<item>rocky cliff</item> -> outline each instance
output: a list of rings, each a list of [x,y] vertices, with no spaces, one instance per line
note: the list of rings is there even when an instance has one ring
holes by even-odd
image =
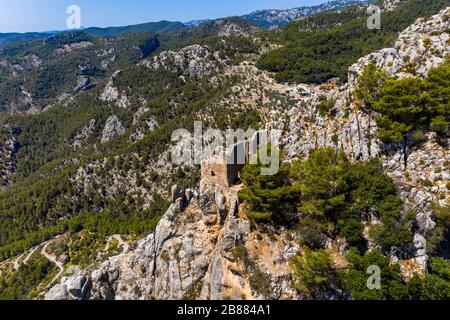
[[[47,299],[221,299],[229,298],[240,299],[270,298],[275,299],[294,299],[299,297],[292,288],[290,272],[287,264],[291,256],[297,253],[298,249],[295,244],[295,238],[286,231],[281,230],[278,236],[270,236],[252,229],[249,221],[239,214],[237,198],[237,188],[200,193],[175,186],[172,190],[173,203],[159,223],[154,233],[136,242],[132,248],[126,249],[123,253],[108,260],[95,270],[82,271],[77,269],[62,279],[62,283],[53,287],[46,295]]]
[[[18,148],[18,144],[16,136],[18,130],[14,128],[5,127],[1,127],[0,130],[1,139],[0,146],[0,190],[8,185],[13,177],[16,170],[16,162],[15,158]]]
[[[225,186],[208,177],[202,177],[199,190],[172,187],[171,205],[158,224],[155,231],[144,238],[126,245],[122,253],[85,270],[73,269],[45,295],[47,299],[260,299],[302,299],[292,284],[292,272],[289,266],[290,258],[302,250],[298,245],[298,234],[279,227],[253,225],[245,215],[245,210],[238,200],[239,186]],[[414,210],[419,229],[414,238],[414,258],[403,262],[402,252],[393,252],[390,259],[401,262],[405,276],[414,271],[424,271],[428,262],[425,235],[436,226],[428,206],[432,202],[446,202],[448,195],[446,184],[450,179],[450,151],[429,134],[423,147],[408,150],[408,161],[404,163],[405,156],[399,148],[388,148],[375,138],[376,123],[359,110],[353,95],[357,82],[357,77],[371,61],[396,78],[416,76],[424,77],[432,67],[442,64],[449,53],[450,7],[428,20],[421,19],[400,34],[395,46],[366,56],[350,68],[350,81],[342,86],[331,83],[313,87],[278,84],[271,79],[272,75],[256,69],[251,60],[226,68],[225,73],[241,73],[246,79],[223,101],[216,102],[220,104],[263,106],[261,113],[267,129],[281,129],[284,133],[281,144],[288,160],[307,156],[310,149],[329,146],[343,149],[349,158],[355,161],[379,157],[390,176],[394,178],[406,202],[406,209]],[[196,77],[215,69],[215,63],[222,64],[220,60],[203,47],[194,45],[179,52],[167,52],[144,63],[150,69],[163,66],[167,60],[187,76]],[[342,260],[347,244],[329,240],[326,246],[332,253],[336,265]],[[120,133],[122,128],[114,119],[110,121],[113,128],[103,135],[110,137],[112,133]],[[346,293],[335,291],[323,294],[326,299],[344,298]],[[331,101],[331,108],[324,114],[318,106]],[[431,186],[424,181],[433,181]]]

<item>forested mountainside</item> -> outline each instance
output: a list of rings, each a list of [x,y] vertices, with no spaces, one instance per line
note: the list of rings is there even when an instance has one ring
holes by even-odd
[[[403,3],[395,10],[390,11],[386,10],[382,18],[382,26],[380,30],[370,30],[367,26],[367,7],[361,6],[352,7],[336,14],[320,14],[310,19],[301,20],[284,27],[283,32],[270,33],[271,40],[281,45],[279,49],[269,52],[262,57],[258,66],[263,69],[276,73],[276,79],[283,82],[320,84],[334,78],[339,78],[342,82],[346,82],[348,68],[359,58],[382,48],[392,46],[399,32],[403,30],[414,22],[417,18],[431,15],[438,10],[443,8],[449,4],[446,0],[423,3],[416,1],[408,1]]]
[[[270,29],[280,27],[294,21],[317,14],[316,13],[337,11],[356,4],[363,4],[371,2],[371,0],[334,0],[316,6],[296,8],[287,10],[261,10],[242,16],[247,22],[258,25],[260,27]],[[97,27],[92,27],[81,29],[84,33],[95,36],[109,37],[127,33],[144,32],[160,33],[169,32],[176,32],[188,29],[206,23],[211,22],[211,19],[201,19],[186,22],[166,21],[153,22],[119,27],[107,27],[103,28]],[[0,46],[8,45],[18,42],[30,40],[43,39],[53,34],[61,33],[61,31],[37,33],[39,32],[20,33],[0,33]]]
[[[120,27],[107,27],[105,28],[93,27],[81,29],[83,33],[94,36],[110,37],[128,33],[149,32],[154,33],[158,33],[175,31],[179,31],[187,27],[186,25],[180,22],[162,21],[157,22],[153,22]],[[64,31],[54,31],[52,32],[47,32],[39,33],[35,32],[25,33],[0,33],[0,46],[3,46],[25,41],[41,39],[45,39],[52,35],[56,35],[64,33]]]
[[[116,70],[132,65],[152,54],[179,46],[184,46],[196,39],[200,39],[214,35],[225,35],[229,34],[240,35],[257,30],[261,27],[267,27],[264,21],[281,25],[321,12],[338,11],[356,3],[360,4],[366,2],[341,0],[309,8],[300,8],[293,12],[276,12],[281,21],[264,11],[244,16],[206,21],[196,24],[188,25],[178,22],[163,21],[122,27],[100,28],[87,28],[77,32],[59,32],[38,34],[32,33],[28,37],[24,34],[0,34],[0,65],[0,89],[3,93],[0,99],[0,112],[15,113],[37,113],[82,91],[88,90],[107,78]]]
[[[30,32],[28,33],[0,33],[0,46],[11,44],[17,42],[28,41],[32,40],[41,39],[49,36],[53,33],[46,33]]]
[[[79,32],[54,35],[43,40],[19,43],[0,48],[0,86],[2,93],[0,104],[1,112],[20,112],[37,113],[56,102],[64,100],[81,91],[88,90],[99,82],[111,75],[112,71],[139,61],[143,56],[147,56],[159,48],[160,44],[159,39],[153,34],[135,34],[111,39],[95,37]]]
[[[43,39],[12,44],[0,48],[0,89],[2,93],[0,100],[0,112],[15,113],[37,113],[59,102],[64,102],[80,92],[89,90],[112,75],[114,71],[133,65],[153,54],[174,47],[186,45],[195,39],[200,39],[217,35],[245,34],[258,29],[241,18],[230,18],[212,21],[181,32],[164,32],[160,33],[146,32],[138,32],[140,27],[122,30],[104,30],[104,32],[90,32],[94,35],[83,32],[60,33]]]
[[[358,7],[308,18],[275,31],[264,31],[238,18],[215,20],[181,32],[158,34],[123,34],[109,39],[78,33],[63,36],[74,38],[68,43],[25,42],[7,48],[23,59],[31,50],[66,51],[76,62],[101,42],[156,40],[160,44],[149,54],[138,53],[135,60],[109,67],[88,91],[81,90],[36,114],[4,114],[1,118],[0,170],[3,188],[0,192],[0,299],[393,299],[450,299],[449,227],[450,153],[449,149],[450,9],[449,1],[396,1],[383,15],[386,29],[365,31],[367,15]],[[225,184],[202,165],[174,165],[170,156],[177,147],[171,140],[172,131],[183,128],[193,131],[194,121],[202,121],[204,128],[280,129],[283,133],[280,140],[281,168],[275,176],[261,176],[261,163],[246,165],[233,185]],[[379,266],[383,280],[379,291],[366,287],[368,266]],[[320,64],[301,69],[312,62],[312,51],[323,55]],[[291,84],[283,77],[291,69],[297,72]],[[71,89],[72,83],[63,79],[55,85]],[[324,82],[339,75],[340,81]],[[137,47],[121,45],[122,50]]]
[[[269,10],[260,10],[243,16],[243,18],[260,26],[267,29],[274,29],[279,28],[297,20],[301,20],[307,17],[313,16],[320,13],[325,13],[339,11],[348,7],[358,5],[366,5],[376,1],[366,0],[337,0],[323,3],[315,6],[307,7],[303,7],[284,10],[277,9]]]

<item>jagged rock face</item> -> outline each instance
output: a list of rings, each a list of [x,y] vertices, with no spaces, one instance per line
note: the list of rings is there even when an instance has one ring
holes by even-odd
[[[36,55],[32,54],[24,57],[20,63],[20,67],[21,67],[26,70],[33,70],[41,66],[42,62],[43,62],[41,58]]]
[[[107,83],[99,97],[101,101],[110,102],[114,102],[116,106],[123,108],[127,108],[130,106],[130,102],[125,91],[119,92],[119,91],[114,85],[114,79],[118,78],[122,73],[122,71],[121,70],[117,70],[112,76],[108,82]]]
[[[443,63],[449,52],[448,44],[450,37],[446,30],[450,27],[449,8],[427,20],[420,19],[414,24],[401,33],[394,48],[387,48],[362,58],[349,69],[349,83],[339,88],[331,90],[318,90],[314,96],[303,99],[301,103],[286,111],[269,113],[267,127],[281,129],[286,131],[281,143],[289,158],[307,156],[311,149],[319,147],[341,147],[352,160],[366,160],[380,155],[380,151],[383,147],[375,137],[376,123],[365,114],[359,111],[354,107],[351,96],[357,84],[357,78],[369,63],[373,62],[380,68],[397,77],[414,76],[404,72],[408,59],[418,60],[413,66],[416,76],[426,77],[430,69]],[[333,117],[320,115],[316,107],[320,102],[334,100]],[[389,166],[392,171],[398,170],[402,163],[399,157],[390,155],[386,161],[397,164],[396,168]],[[423,47],[424,39],[430,39],[430,48]]]
[[[94,45],[92,42],[86,41],[80,41],[80,42],[69,44],[67,44],[59,48],[55,49],[55,53],[59,55],[62,55],[67,54],[75,50],[85,49]]]
[[[118,118],[117,116],[113,115],[108,118],[102,133],[101,143],[105,143],[109,141],[114,137],[123,135],[125,132],[125,128],[122,123]]]
[[[426,143],[419,148],[409,149],[406,165],[402,151],[390,152],[381,159],[389,175],[395,180],[406,203],[406,209],[415,211],[420,233],[416,236],[426,236],[436,225],[432,218],[433,215],[429,208],[431,203],[438,203],[444,206],[448,200],[448,191],[446,185],[450,177],[450,172],[445,163],[450,161],[450,150],[437,143],[434,134],[428,134]],[[374,62],[378,67],[383,69],[396,78],[401,78],[414,76],[425,77],[431,69],[443,63],[449,54],[449,47],[450,7],[428,19],[419,19],[411,26],[401,33],[393,48],[384,49],[363,58],[350,68],[350,88],[356,86],[357,76],[370,62]],[[421,249],[416,246],[416,262],[423,271],[427,264],[428,257]],[[425,181],[431,181],[433,185],[427,185]]]
[[[133,125],[135,128],[130,136],[130,141],[135,142],[144,138],[147,132],[152,132],[159,126],[157,121],[153,116],[149,114],[149,109],[145,107],[141,107],[135,114],[133,118]]]
[[[90,137],[94,130],[95,129],[96,121],[95,119],[91,119],[87,125],[83,127],[81,131],[74,139],[73,144],[72,144],[74,148],[81,148],[84,142]]]
[[[193,45],[184,48],[177,52],[171,51],[166,51],[155,57],[144,61],[141,63],[151,69],[155,70],[159,68],[163,68],[176,73],[180,71],[185,75],[193,78],[197,78],[209,75],[217,70],[220,66],[224,66],[226,61],[222,60],[217,53],[212,53],[207,46]]]
[[[403,161],[404,155],[399,151],[393,155],[383,157],[383,162],[386,170],[396,183],[399,189],[402,199],[404,199],[407,210],[413,210],[416,214],[416,219],[420,234],[426,236],[435,228],[436,224],[433,220],[434,215],[430,208],[431,203],[438,203],[442,206],[445,206],[448,200],[448,190],[446,185],[450,180],[450,169],[446,163],[450,162],[450,150],[437,143],[432,134],[430,134],[426,143],[419,148],[410,151],[406,168]],[[430,181],[431,185],[427,185],[426,181]]]
[[[5,140],[0,141],[0,190],[8,185],[14,174],[16,170],[16,162],[15,157],[18,150],[19,146],[16,135],[18,129],[13,129],[6,127],[3,129],[8,133]]]
[[[450,35],[446,32],[450,27],[450,9],[448,8],[436,15],[428,19],[419,18],[416,22],[401,33],[393,48],[386,48],[362,58],[354,65],[350,69],[349,78],[349,82],[352,87],[356,84],[357,75],[371,62],[376,64],[379,68],[383,69],[390,74],[398,78],[402,78],[414,76],[425,77],[431,68],[437,67],[443,63],[449,51],[449,43]]]
[[[221,195],[226,204],[226,216],[224,220],[219,219],[220,211],[216,211],[216,223],[210,224],[206,223],[205,215],[199,207],[199,197],[196,192],[175,186],[172,190],[173,203],[159,223],[154,233],[139,241],[118,256],[110,258],[97,269],[81,271],[77,269],[50,290],[46,295],[46,299],[115,299],[119,300],[160,299],[213,299],[218,300],[230,297],[236,299],[274,298],[298,298],[292,287],[290,271],[287,265],[290,257],[299,250],[285,250],[295,246],[281,239],[288,239],[287,235],[283,235],[274,243],[268,237],[258,238],[251,230],[249,221],[235,215],[237,198],[236,191],[227,190],[227,195]],[[240,266],[234,250],[240,246],[245,247],[252,256],[255,265],[252,270],[259,270],[264,276],[272,296],[267,293],[263,295],[251,289],[250,280],[251,274],[246,274],[246,266]],[[217,199],[210,199],[214,204]],[[223,203],[220,199],[219,206]]]
[[[103,101],[107,101],[109,102],[117,100],[119,97],[119,93],[117,89],[117,88],[114,87],[113,84],[112,80],[110,80],[105,87],[105,88],[101,95],[100,94],[100,99]]]
[[[384,10],[387,11],[392,11],[396,9],[399,4],[401,4],[402,1],[405,1],[403,0],[384,0],[382,4]]]
[[[320,103],[317,96],[307,99],[301,104],[292,108],[285,114],[267,125],[267,129],[278,129],[285,130],[286,134],[281,138],[281,144],[289,158],[306,157],[311,149],[315,149],[321,147],[330,147],[343,149],[349,158],[355,160],[367,160],[380,154],[380,145],[374,138],[376,130],[376,124],[374,120],[361,113],[349,111],[348,92],[345,90],[336,92],[324,92],[323,94],[327,96],[327,100],[335,99],[335,111],[337,114],[335,118],[327,118],[320,115],[315,107]]]
[[[215,21],[215,26],[219,27],[218,36],[244,36],[248,35],[253,31],[257,30],[257,28],[256,28],[249,30],[245,30],[238,25],[236,24],[227,22],[223,20],[219,20]]]
[[[69,298],[76,300],[88,299],[92,285],[92,281],[84,275],[81,269],[75,266],[68,271],[66,276],[62,278],[61,283],[54,286],[49,290],[45,296],[45,300],[64,300]]]
[[[75,92],[84,91],[90,88],[91,84],[91,81],[89,77],[85,76],[79,76],[77,79],[77,83],[73,90]]]

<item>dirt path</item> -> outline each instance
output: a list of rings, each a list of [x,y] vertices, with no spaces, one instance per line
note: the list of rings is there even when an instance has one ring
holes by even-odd
[[[64,268],[62,263],[58,261],[57,262],[56,256],[51,255],[47,253],[47,249],[49,245],[53,243],[54,241],[58,239],[58,237],[53,240],[46,243],[42,249],[41,252],[42,255],[51,262],[55,264],[58,267],[59,271],[58,273],[52,280],[49,284],[48,287],[49,287],[57,281],[62,275],[64,271]]]
[[[120,247],[121,246],[122,246],[123,252],[124,253],[128,252],[129,250],[129,244],[122,239],[121,235],[113,235],[112,237],[116,240],[118,241]]]
[[[24,254],[21,255],[15,260],[13,266],[13,268],[16,272],[19,269],[21,264],[20,261]]]
[[[40,246],[36,246],[38,247],[34,247],[26,256],[21,262],[21,260],[25,253],[19,256],[14,262],[13,267],[16,272],[20,267],[22,265],[26,265],[30,259],[33,254],[37,251]]]
[[[38,250],[39,246],[38,246],[34,248],[33,248],[31,252],[26,256],[22,263],[26,265],[30,259],[33,254]]]

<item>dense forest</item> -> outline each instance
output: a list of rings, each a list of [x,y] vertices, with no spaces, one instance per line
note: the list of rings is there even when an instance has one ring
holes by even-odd
[[[248,127],[260,122],[257,113],[245,109],[235,112],[232,117],[226,108],[211,110],[211,104],[230,92],[231,86],[240,79],[228,76],[219,88],[209,83],[213,75],[196,80],[183,81],[175,73],[167,71],[148,72],[144,66],[136,65],[125,70],[114,80],[116,86],[129,94],[131,105],[128,109],[113,107],[98,98],[103,88],[97,88],[79,95],[76,101],[66,106],[59,106],[37,115],[20,115],[4,116],[3,121],[13,127],[20,128],[17,138],[20,147],[16,155],[17,163],[16,182],[0,194],[0,258],[5,259],[67,230],[67,220],[84,213],[112,223],[122,222],[122,226],[129,224],[129,232],[134,233],[148,230],[147,225],[133,222],[142,204],[129,195],[117,194],[114,199],[105,199],[94,189],[82,195],[78,194],[71,179],[81,165],[104,159],[110,159],[97,174],[104,177],[116,167],[124,176],[129,172],[144,172],[150,161],[164,152],[171,141],[171,132],[181,127],[192,129],[194,121],[203,118],[202,114],[210,112],[204,123],[223,129],[230,127]],[[225,43],[218,37],[205,38],[202,42],[230,59],[238,59],[241,54],[255,52],[257,46],[247,39],[229,37]],[[129,136],[140,124],[133,124],[133,115],[141,106],[141,98],[147,99],[147,114],[152,116],[161,125],[134,144],[129,145]],[[101,131],[108,117],[112,113],[118,116],[127,129],[126,134],[100,145]],[[83,149],[75,150],[71,144],[78,131],[91,119],[97,119],[94,131]],[[198,174],[194,172],[173,172],[172,176],[162,178],[188,186],[198,182]],[[138,179],[143,188],[162,179],[155,174],[151,176],[151,180]],[[105,187],[99,186],[100,190],[105,194]],[[144,214],[141,222],[149,217]],[[124,203],[133,204],[125,207]]]
[[[263,227],[267,223],[281,225],[298,230],[305,250],[303,255],[293,257],[291,265],[294,271],[297,290],[308,299],[319,298],[325,290],[338,286],[350,293],[354,299],[386,299],[390,300],[419,299],[450,299],[450,262],[442,257],[444,245],[449,238],[445,236],[450,230],[450,207],[436,209],[439,223],[439,235],[434,234],[429,237],[429,245],[435,248],[429,274],[424,277],[417,275],[407,281],[402,277],[399,264],[391,264],[389,256],[391,248],[395,247],[404,252],[406,259],[413,242],[413,232],[416,228],[413,212],[403,212],[403,201],[399,196],[394,182],[384,173],[380,162],[375,159],[366,162],[352,163],[347,160],[342,152],[331,148],[314,150],[307,159],[283,164],[276,176],[261,176],[261,164],[246,165],[242,175],[243,189],[240,193],[240,198],[248,208],[248,216]],[[336,268],[332,262],[330,250],[325,249],[326,238],[335,240],[339,238],[344,239],[351,248],[346,255],[348,262],[347,268]],[[370,265],[378,265],[381,269],[383,281],[381,290],[369,290],[366,285],[367,280],[366,271]],[[368,242],[363,230],[374,214],[381,223],[371,226],[369,234],[379,249],[368,248]]]
[[[59,239],[52,250],[58,258],[66,252],[65,264],[87,267],[122,251],[113,235],[122,235],[131,241],[144,237],[154,230],[169,207],[170,187],[175,184],[183,188],[199,189],[200,173],[199,166],[175,167],[164,157],[172,145],[172,132],[181,127],[193,132],[194,121],[202,120],[204,126],[222,130],[230,128],[262,128],[267,120],[292,107],[290,98],[296,94],[293,83],[319,84],[338,77],[342,83],[347,80],[348,67],[364,55],[393,44],[400,32],[420,17],[433,15],[448,4],[448,0],[421,1],[406,0],[396,9],[383,15],[381,31],[366,28],[367,11],[357,6],[333,13],[319,14],[290,24],[278,30],[264,31],[240,18],[229,18],[220,23],[211,21],[189,29],[170,24],[157,25],[158,32],[143,32],[150,26],[139,26],[130,33],[123,29],[93,29],[89,32],[71,32],[0,47],[0,104],[0,112],[13,108],[16,112],[0,114],[0,139],[14,138],[18,148],[13,152],[14,173],[0,191],[0,262],[18,260],[32,249]],[[239,198],[244,218],[250,221],[251,229],[269,233],[278,228],[298,237],[300,248],[289,262],[294,288],[304,299],[322,299],[326,291],[340,291],[340,298],[395,300],[450,299],[450,263],[444,251],[449,247],[450,207],[434,204],[429,209],[437,226],[425,235],[430,262],[426,273],[404,278],[400,263],[392,262],[392,248],[397,249],[401,259],[414,259],[414,238],[419,229],[414,210],[408,211],[395,181],[388,174],[381,159],[351,162],[342,149],[314,148],[306,158],[282,162],[280,170],[273,176],[261,175],[261,163],[246,165],[240,175]],[[367,136],[381,140],[381,151],[400,151],[407,165],[408,154],[433,138],[438,146],[448,147],[450,132],[450,59],[432,71],[424,78],[395,79],[370,63],[357,80],[357,86],[346,108],[374,120],[378,128],[374,135],[368,128]],[[8,270],[0,263],[0,299],[36,299],[57,272],[57,267],[36,251],[27,264],[20,264],[16,270]],[[189,61],[180,66],[168,58],[157,68],[149,67],[154,56],[164,50],[179,50],[194,43],[207,48],[207,67],[213,70],[205,75],[188,75],[185,69],[198,70],[204,61]],[[234,258],[244,264],[254,290],[268,297],[270,287],[265,276],[242,245],[233,249]],[[308,116],[324,122],[337,118],[335,97],[320,95],[315,110],[317,114]],[[381,290],[369,290],[366,285],[368,266],[380,266],[383,279]],[[124,131],[105,142],[102,138],[107,122],[113,115],[119,119]],[[344,264],[336,266],[328,243],[345,241]],[[223,23],[231,23],[254,34],[219,36]],[[242,66],[260,73],[244,83],[245,76],[229,70],[242,62]],[[101,99],[108,86],[117,92],[117,100]],[[76,145],[75,141],[91,122],[90,133]],[[79,79],[89,78],[82,89],[73,90]],[[286,159],[282,151],[269,146],[282,159]],[[182,51],[175,60],[183,60],[188,53]],[[254,91],[265,94],[253,102]],[[29,90],[33,103],[23,99]],[[273,72],[278,84],[263,70]],[[15,65],[22,66],[16,74],[10,67]],[[123,95],[127,99],[125,106],[118,102]],[[87,47],[71,50],[80,43]],[[114,51],[114,59],[104,62]],[[106,255],[97,260],[99,251]],[[450,164],[444,159],[442,168]],[[40,62],[35,57],[47,57]]]
[[[393,247],[405,253],[407,259],[413,244],[413,235],[417,228],[413,212],[404,212],[404,203],[393,180],[386,175],[379,160],[373,159],[367,162],[349,162],[342,151],[330,148],[313,150],[308,159],[284,163],[275,176],[261,176],[261,164],[246,165],[241,178],[244,188],[240,193],[240,198],[247,206],[249,217],[259,224],[271,223],[297,229],[306,248],[303,256],[293,257],[292,264],[296,277],[298,290],[308,298],[319,298],[321,292],[336,285],[348,291],[356,299],[392,299],[397,300],[450,299],[450,262],[444,258],[450,230],[450,206],[443,207],[433,206],[438,224],[434,230],[428,234],[427,245],[433,256],[428,275],[424,277],[417,275],[407,281],[402,278],[399,265],[390,263],[389,256]],[[355,92],[363,112],[375,115],[378,126],[378,137],[387,145],[401,144],[407,157],[406,147],[416,147],[425,141],[425,133],[434,131],[443,144],[450,133],[449,82],[450,76],[449,61],[443,65],[433,69],[425,79],[413,78],[394,80],[371,64],[362,72]],[[324,248],[325,239],[344,239],[353,248],[347,252],[348,267],[337,271],[333,266],[329,251]],[[366,269],[373,264],[381,267],[384,280],[381,291],[368,290],[366,286]],[[377,244],[377,250],[369,250],[367,236],[363,234],[365,227],[374,217],[380,223],[370,226],[369,233],[370,239]]]
[[[276,73],[276,79],[281,82],[300,83],[310,83],[319,84],[334,78],[339,78],[343,83],[347,80],[348,68],[360,58],[368,54],[391,45],[396,40],[398,33],[413,23],[417,18],[429,16],[444,8],[448,5],[448,1],[444,0],[429,2],[418,0],[408,0],[403,3],[394,11],[383,13],[382,18],[382,28],[378,30],[371,30],[367,28],[366,21],[368,17],[365,8],[352,7],[343,11],[343,13],[320,14],[286,26],[280,31],[274,31],[268,34],[269,39],[278,43],[283,47],[263,55],[259,62],[260,68]]]

